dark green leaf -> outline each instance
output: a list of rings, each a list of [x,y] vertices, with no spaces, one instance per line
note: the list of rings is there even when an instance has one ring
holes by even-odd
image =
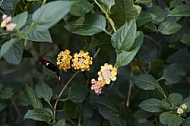
[[[155,24],[162,22],[164,20],[165,16],[164,10],[159,6],[153,6],[146,11],[150,13],[151,13],[157,16],[158,17],[154,19],[153,22]]]
[[[81,1],[76,3],[72,5],[70,12],[72,15],[77,16],[81,16],[89,12],[93,9],[93,5],[89,2],[85,0],[81,0]]]
[[[171,0],[169,3],[170,8],[173,8],[182,3],[182,1],[180,0]]]
[[[23,27],[26,23],[28,16],[28,12],[24,12],[20,14],[14,17],[13,16],[12,22],[16,24],[16,28],[17,30]]]
[[[182,126],[190,126],[190,117],[187,118],[183,121]]]
[[[180,30],[181,29],[181,25],[180,25],[177,23],[168,22],[164,22],[160,24],[159,23],[158,30],[161,34],[168,35],[173,34]]]
[[[161,106],[165,109],[171,109],[172,108],[171,104],[163,100],[161,102]]]
[[[167,81],[172,84],[175,83],[179,82],[184,75],[186,74],[187,70],[183,67],[177,64],[172,64],[170,65],[164,69],[163,75],[162,79],[163,78]]]
[[[13,1],[11,0],[4,0],[2,6],[0,7],[4,10],[10,10],[8,11],[13,10]]]
[[[8,51],[13,45],[16,41],[16,39],[10,39],[10,40],[5,42],[1,47],[1,51],[0,53],[1,55],[0,54],[1,57],[7,53]]]
[[[52,88],[48,85],[41,81],[39,82],[35,85],[35,89],[36,95],[38,98],[42,98],[50,104],[50,101],[53,94]]]
[[[169,116],[170,116],[171,112],[163,112],[159,117],[160,122],[164,125],[167,125],[167,121]]]
[[[172,10],[171,11],[168,16],[190,16],[190,5],[182,4],[177,6]]]
[[[139,105],[139,107],[145,111],[154,113],[157,112],[162,112],[163,111],[161,107],[161,101],[157,99],[153,98],[150,99],[149,99],[142,101]]]
[[[52,111],[48,108],[36,108],[32,110],[28,110],[28,112],[24,115],[24,119],[32,119],[38,121],[43,121],[50,122],[48,121],[52,120],[53,116]]]
[[[37,10],[34,13],[32,17],[33,21],[37,24],[36,25],[37,30],[41,31],[49,29],[49,28],[55,24],[60,20],[69,12],[71,7],[74,2],[72,1],[53,1],[55,2],[50,2],[42,6]]]
[[[10,99],[13,95],[13,89],[11,88],[6,88],[2,91],[1,91],[0,95],[1,99]]]
[[[54,125],[57,126],[67,126],[66,123],[65,119],[62,119],[58,120],[58,122]]]
[[[185,44],[189,46],[190,46],[190,34],[184,34],[181,40],[180,41]]]
[[[27,86],[26,89],[27,93],[33,107],[34,108],[42,108],[42,104],[40,100],[40,99],[37,98],[34,90],[31,88]]]
[[[184,1],[188,4],[190,4],[190,0],[186,0]]]
[[[0,112],[5,108],[7,107],[8,103],[4,100],[0,102]]]
[[[168,99],[170,103],[172,106],[176,106],[181,104],[183,100],[183,98],[180,94],[176,93],[173,93],[169,95]]]
[[[182,118],[179,116],[175,114],[170,114],[168,117],[167,121],[167,125],[170,126],[179,126],[182,122]]]
[[[149,22],[153,20],[154,19],[152,15],[153,15],[153,14],[145,12],[143,12],[138,16],[137,21],[137,25],[140,26],[144,25]]]
[[[134,76],[132,80],[133,80],[134,84],[135,84],[140,88],[144,90],[152,90],[156,89],[159,85],[159,84],[155,79],[154,77],[148,74],[141,74],[137,76]]]
[[[4,59],[9,63],[17,65],[20,64],[21,60],[22,60],[23,50],[24,47],[23,42],[17,41],[15,42],[14,43],[11,47],[11,48],[8,49],[6,53],[6,54],[3,55]]]
[[[117,51],[124,50],[122,51],[127,51],[131,50],[132,47],[134,43],[136,36],[136,25],[135,20],[131,20],[127,22],[121,27],[113,34],[111,39],[113,47],[116,48]]]
[[[83,100],[84,102],[84,100],[88,94],[89,92],[88,88],[86,86],[80,85],[74,85],[69,92],[68,96],[70,100],[71,100],[75,103],[81,103]]]
[[[153,0],[136,0],[135,3],[146,4],[151,2]]]
[[[105,26],[106,28],[106,19],[103,15],[97,14],[89,14],[91,15],[86,15],[81,17],[81,18],[76,21],[72,22],[64,27],[66,28],[66,29],[71,32],[77,34],[86,36],[90,36],[100,32],[102,31],[106,31]]]
[[[100,0],[101,2],[105,4],[109,7],[113,7],[111,6],[115,5],[115,1],[113,0]]]

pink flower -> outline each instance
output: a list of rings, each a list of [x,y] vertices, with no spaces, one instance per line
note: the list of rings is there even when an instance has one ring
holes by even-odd
[[[14,23],[10,23],[6,25],[6,30],[9,31],[13,31],[16,26],[16,24]]]

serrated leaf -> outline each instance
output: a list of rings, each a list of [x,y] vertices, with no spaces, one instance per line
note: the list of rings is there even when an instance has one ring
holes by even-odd
[[[24,12],[20,14],[14,17],[13,16],[12,22],[16,24],[16,29],[18,30],[23,27],[26,23],[28,16],[28,12]]]
[[[181,40],[180,41],[185,44],[189,46],[190,46],[190,34],[184,34]]]
[[[190,16],[190,5],[183,4],[176,6],[173,10],[172,9],[168,15],[169,16]]]
[[[89,92],[88,88],[86,86],[80,85],[74,85],[71,89],[68,94],[69,99],[73,101],[75,103],[81,103],[83,100],[84,102],[84,100],[88,94]]]
[[[53,119],[53,115],[51,110],[48,108],[36,108],[32,110],[28,110],[28,112],[24,115],[24,119],[32,119],[38,121],[44,121],[48,122]]]
[[[159,23],[158,30],[161,34],[168,35],[173,34],[177,32],[181,29],[182,26],[177,23],[168,22],[164,22],[160,24]]]
[[[90,36],[103,31],[106,31],[105,26],[106,28],[106,19],[103,15],[97,14],[89,14],[91,15],[87,15],[83,16],[79,19],[65,26],[66,29],[71,32],[77,34],[86,36]]]
[[[136,0],[135,3],[146,4],[151,2],[153,0]]]
[[[23,42],[16,41],[16,42],[13,43],[13,44],[7,51],[3,56],[5,60],[9,63],[17,65],[20,64],[20,63],[22,59],[23,52],[24,46]]]
[[[161,101],[157,99],[153,98],[150,99],[149,99],[142,101],[139,105],[139,107],[145,111],[154,113],[158,112],[162,112],[163,110],[161,107]]]
[[[172,112],[163,112],[159,117],[160,122],[164,125],[167,125],[167,120],[169,116],[171,113]]]
[[[76,3],[71,6],[71,8],[70,13],[75,16],[81,16],[85,14],[90,12],[93,8],[93,5],[89,2],[85,0],[81,0],[81,1]]]
[[[157,88],[158,88],[159,84],[155,79],[154,77],[149,74],[141,74],[137,76],[134,76],[132,79],[134,83],[135,84],[140,88],[144,90],[153,90]]]
[[[33,107],[34,108],[42,108],[42,105],[41,100],[36,97],[35,91],[31,88],[27,86],[26,89],[27,93]]]
[[[167,122],[167,126],[179,126],[182,122],[182,118],[176,114],[170,114],[168,117]]]
[[[176,93],[173,93],[169,95],[168,99],[170,103],[172,106],[176,106],[181,104],[183,100],[183,98],[180,94]]]
[[[6,88],[2,91],[1,91],[0,95],[1,99],[10,99],[13,95],[13,89],[11,88]]]
[[[127,51],[131,50],[132,47],[135,41],[136,35],[136,25],[135,20],[131,20],[127,22],[122,26],[112,35],[111,40],[113,46],[117,51],[124,50],[122,51]]]
[[[52,88],[48,85],[41,81],[39,82],[35,85],[35,89],[36,95],[38,98],[43,98],[44,100],[50,104],[50,101],[53,94]]]
[[[14,39],[10,39],[10,40],[5,42],[1,47],[1,53],[0,51],[1,56],[0,54],[1,57],[7,53],[8,51],[13,45],[16,41],[16,39],[12,38]]]
[[[54,125],[57,126],[67,126],[66,123],[65,119],[62,119],[58,120],[58,122]]]
[[[60,20],[69,12],[71,7],[74,2],[75,1],[53,1],[55,2],[50,2],[40,7],[39,9],[35,11],[32,17],[33,20],[36,24],[36,29],[40,31],[46,30],[48,29],[55,24]]]
[[[179,82],[184,75],[186,74],[187,70],[183,67],[179,65],[174,63],[175,64],[172,64],[165,68],[162,77],[163,75],[162,79],[163,78],[167,81],[172,84],[175,83]]]

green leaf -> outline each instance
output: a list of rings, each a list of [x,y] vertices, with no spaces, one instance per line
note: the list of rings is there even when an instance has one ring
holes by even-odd
[[[65,119],[62,119],[58,120],[58,122],[54,125],[57,126],[67,126],[66,123]]]
[[[183,121],[182,126],[190,126],[190,117],[187,118]]]
[[[27,86],[26,89],[27,93],[33,107],[34,108],[42,108],[42,105],[41,100],[36,97],[35,91],[31,88]]]
[[[190,46],[190,34],[184,34],[181,40],[180,41],[185,44],[189,46]]]
[[[55,2],[50,2],[42,6],[37,10],[34,13],[32,17],[33,21],[37,24],[36,25],[37,30],[41,31],[46,30],[55,24],[60,20],[69,12],[71,7],[74,2],[75,1],[53,1]]]
[[[53,116],[51,109],[47,108],[36,108],[32,110],[28,110],[28,112],[24,115],[24,119],[32,119],[38,121],[44,121],[48,122],[52,120]]]
[[[99,14],[89,14],[91,15],[87,15],[83,16],[79,19],[65,26],[66,29],[71,32],[77,34],[86,36],[90,36],[103,31],[106,31],[105,26],[106,28],[106,19],[103,15]]]
[[[13,89],[11,88],[5,88],[3,91],[2,90],[0,95],[1,99],[8,99],[12,98],[13,94]]]
[[[113,7],[111,6],[115,5],[115,1],[113,0],[100,0],[100,1],[109,7]]]
[[[170,114],[168,117],[167,122],[167,126],[179,126],[182,122],[182,118],[179,116],[175,114]]]
[[[68,94],[69,99],[73,101],[75,103],[80,103],[85,100],[85,99],[89,92],[89,90],[86,86],[82,85],[74,85],[71,89]]]
[[[176,106],[181,104],[183,102],[183,98],[182,95],[181,95],[177,93],[173,93],[169,95],[168,99],[172,106]]]
[[[70,13],[75,16],[81,16],[85,14],[90,12],[93,8],[93,5],[89,2],[85,0],[81,0],[81,1],[76,3],[71,6],[71,8]]]
[[[9,105],[5,100],[1,100],[0,103],[0,113],[4,108],[8,107],[6,106]]]
[[[168,110],[172,108],[171,104],[169,103],[168,102],[168,101],[161,100],[163,101],[161,101],[161,105],[164,109],[168,109]]]
[[[190,16],[190,5],[183,4],[176,6],[173,10],[172,9],[168,15],[169,16]]]
[[[180,0],[171,0],[169,3],[170,8],[173,8],[182,3],[182,1]]]
[[[136,36],[136,25],[135,20],[131,20],[127,22],[122,26],[113,34],[111,39],[113,47],[118,51],[123,50],[123,51],[127,51],[131,50],[132,47],[134,43]]]
[[[165,14],[163,9],[159,6],[153,6],[146,11],[149,13],[151,13],[155,15],[156,17],[155,19],[154,17],[153,24],[157,24],[163,22],[164,18],[165,18]]]
[[[160,114],[159,118],[160,122],[164,125],[167,125],[167,120],[169,116],[171,113],[172,112],[162,112],[164,113]]]
[[[144,25],[149,22],[153,20],[152,14],[153,16],[153,14],[145,12],[143,12],[138,16],[137,21],[137,25],[140,26]]]
[[[18,30],[23,27],[26,23],[28,16],[28,12],[24,12],[20,14],[14,17],[13,16],[12,22],[15,23],[16,23],[16,29]]]
[[[161,34],[168,35],[173,34],[180,30],[181,29],[181,25],[180,25],[177,23],[168,22],[164,22],[160,24],[159,23],[158,30]]]
[[[132,79],[134,83],[135,84],[140,88],[144,90],[152,90],[156,89],[159,85],[160,84],[156,81],[154,77],[149,74],[141,74],[137,76],[134,76]]]
[[[1,57],[7,53],[8,51],[13,45],[16,41],[16,39],[12,38],[14,39],[10,39],[10,40],[5,42],[1,47],[1,53],[0,51],[1,56],[0,54]]]
[[[149,99],[142,101],[139,105],[139,107],[145,111],[153,113],[160,112],[162,112],[163,111],[161,107],[161,101],[157,99],[153,98],[150,99]]]
[[[163,78],[167,81],[172,84],[175,83],[179,82],[180,81],[182,77],[184,77],[187,71],[185,68],[179,65],[174,63],[175,64],[172,64],[165,68],[162,77],[163,75],[162,79]]]
[[[136,0],[135,3],[146,4],[151,2],[153,0]]]
[[[13,44],[7,51],[3,56],[5,60],[9,63],[17,65],[20,64],[20,63],[22,59],[23,51],[24,47],[23,42],[16,41],[16,42],[13,43]]]
[[[42,98],[47,102],[50,104],[50,101],[53,94],[52,88],[48,85],[46,84],[42,81],[38,82],[35,86],[35,89],[36,95],[38,98]]]

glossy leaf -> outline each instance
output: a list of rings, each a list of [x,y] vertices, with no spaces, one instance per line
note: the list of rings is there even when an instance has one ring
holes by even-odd
[[[37,98],[34,90],[30,87],[26,87],[26,90],[29,98],[34,109],[35,108],[42,108],[42,104],[40,99]]]
[[[83,101],[84,101],[84,100],[88,94],[89,92],[88,88],[86,86],[80,85],[74,85],[69,92],[68,96],[70,100],[71,100],[75,103],[79,103]]]
[[[172,84],[175,83],[179,82],[184,75],[186,74],[187,70],[183,67],[177,64],[172,64],[170,65],[164,69],[163,76],[163,78],[167,81]]]
[[[127,22],[111,36],[113,37],[111,38],[113,47],[116,48],[117,51],[124,50],[122,51],[127,51],[131,50],[132,47],[134,43],[136,36],[136,25],[135,20],[129,20],[131,21]]]
[[[33,20],[36,24],[36,29],[40,31],[46,30],[48,29],[55,24],[60,20],[69,12],[71,7],[74,2],[72,1],[53,1],[55,2],[50,2],[42,6],[34,12],[33,16],[32,17]]]
[[[182,4],[177,6],[172,10],[171,11],[168,16],[190,16],[190,5]]]
[[[53,94],[52,88],[48,85],[41,81],[39,82],[35,85],[35,89],[36,95],[38,98],[43,98],[44,100],[50,104],[50,101]]]
[[[177,93],[173,93],[169,95],[168,99],[171,105],[174,106],[180,105],[182,103],[183,99],[182,95],[181,95]]]
[[[93,5],[89,2],[86,0],[81,0],[80,2],[74,3],[71,7],[70,13],[75,16],[81,16],[85,14],[90,12],[93,8]]]
[[[163,111],[161,107],[161,101],[157,99],[153,98],[150,99],[149,99],[142,101],[139,105],[139,107],[145,111],[154,113],[157,112],[162,112]]]
[[[65,119],[62,119],[58,120],[58,122],[54,125],[57,126],[67,126],[66,123]]]
[[[16,39],[10,39],[10,40],[5,42],[1,47],[1,53],[0,51],[1,57],[7,53],[9,51],[7,50],[11,50],[10,49],[16,41]]]
[[[105,26],[106,28],[106,19],[103,15],[97,14],[92,14],[84,16],[77,20],[65,26],[66,29],[71,32],[77,34],[86,36],[90,36],[103,31],[106,31]]]
[[[0,92],[0,95],[1,99],[11,99],[13,95],[13,89],[11,88],[5,88],[4,90]]]
[[[173,34],[177,32],[181,29],[181,25],[180,25],[177,23],[168,22],[164,22],[162,23],[158,26],[158,30],[161,34],[168,35]]]
[[[17,65],[20,64],[20,63],[22,59],[23,51],[24,47],[23,42],[16,41],[16,42],[13,43],[13,44],[7,51],[3,56],[5,60],[9,63]]]
[[[28,112],[24,115],[24,119],[32,119],[38,121],[44,121],[48,122],[53,119],[53,115],[51,110],[48,108],[36,108],[32,110],[28,110]]]
[[[12,22],[16,24],[16,28],[17,30],[23,27],[26,23],[28,16],[28,12],[24,12],[20,14],[14,17],[13,16]]]
[[[149,74],[141,74],[137,76],[134,76],[132,80],[133,80],[134,84],[135,84],[140,88],[144,90],[153,90],[157,88],[158,88],[159,84],[155,79],[154,77]]]

